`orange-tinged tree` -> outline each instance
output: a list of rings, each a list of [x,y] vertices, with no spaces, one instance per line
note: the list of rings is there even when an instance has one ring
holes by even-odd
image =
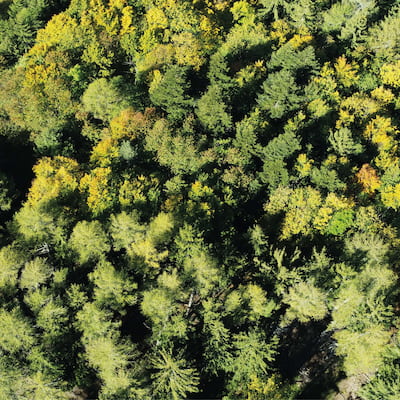
[[[368,194],[373,194],[381,185],[381,181],[375,169],[371,165],[366,163],[361,168],[356,175],[358,183],[362,186],[362,190]]]

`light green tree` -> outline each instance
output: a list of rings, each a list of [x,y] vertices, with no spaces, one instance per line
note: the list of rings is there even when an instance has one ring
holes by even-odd
[[[69,242],[70,247],[77,253],[79,261],[81,264],[89,261],[98,259],[104,256],[110,249],[110,245],[107,236],[103,230],[101,223],[98,221],[80,221],[75,226],[70,237]]]
[[[301,281],[290,287],[287,293],[283,297],[282,301],[290,306],[289,307],[282,322],[286,324],[296,319],[303,323],[313,320],[319,320],[324,318],[328,312],[328,310],[325,299],[326,297],[322,290],[321,290],[309,282]]]
[[[227,387],[229,391],[228,398],[229,400],[246,398],[249,390],[249,386],[255,377],[262,378],[266,378],[267,374],[270,369],[269,363],[273,362],[276,351],[277,340],[274,336],[270,342],[266,342],[265,338],[257,331],[251,331],[247,333],[243,332],[235,335],[233,343],[234,348],[233,359],[230,365],[227,366],[227,369],[231,374]]]
[[[12,355],[22,351],[29,351],[31,347],[35,344],[34,332],[29,321],[25,318],[20,310],[16,309],[9,311],[0,308],[0,323],[1,327],[0,334],[0,347],[2,351]]]
[[[124,84],[121,77],[115,77],[109,80],[105,78],[101,78],[94,81],[88,86],[82,97],[82,102],[86,111],[91,112],[95,118],[105,121],[109,121],[123,110],[130,106],[129,98],[123,93],[122,88]]]
[[[52,274],[52,269],[43,258],[36,257],[31,261],[25,264],[21,274],[20,281],[20,287],[26,289],[35,290],[48,281]]]
[[[126,306],[134,304],[136,300],[136,294],[137,284],[133,282],[128,278],[127,274],[122,271],[117,270],[111,263],[105,260],[100,260],[93,272],[89,276],[95,286],[94,291],[94,298],[96,302],[102,308],[109,308],[113,310],[122,312],[123,308]]]
[[[198,391],[197,387],[199,383],[199,379],[197,371],[193,368],[188,367],[182,354],[180,354],[176,357],[173,356],[170,351],[162,349],[150,358],[151,367],[156,371],[152,375],[152,391],[155,399],[160,400],[179,400],[186,397],[187,393],[194,393]]]

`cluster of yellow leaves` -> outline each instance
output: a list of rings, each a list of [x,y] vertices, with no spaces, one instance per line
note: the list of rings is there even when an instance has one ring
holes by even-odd
[[[38,61],[47,53],[50,48],[58,46],[62,49],[66,49],[75,48],[83,44],[83,32],[76,19],[71,17],[65,13],[61,13],[55,15],[47,24],[44,28],[39,30],[37,34],[36,43],[29,51],[27,55],[27,59],[34,59]]]
[[[349,87],[356,83],[358,79],[357,71],[359,67],[355,62],[348,63],[348,62],[345,56],[340,56],[336,61],[334,65],[336,76],[338,81],[345,87]]]
[[[398,133],[397,127],[392,124],[391,118],[378,116],[369,121],[363,133],[364,137],[376,145],[378,149],[378,156],[373,160],[376,167],[383,171],[387,171],[388,169],[399,165],[400,160],[397,154],[398,147],[396,137]],[[368,166],[368,168],[364,165],[357,175],[358,180],[364,188],[367,193],[373,193],[375,190],[380,189],[382,202],[387,207],[398,209],[400,206],[400,184],[390,184],[382,185],[379,178],[374,170]]]
[[[339,196],[332,192],[327,195],[321,207],[318,211],[314,218],[313,223],[316,229],[322,232],[325,230],[329,223],[335,212],[346,209],[352,209],[354,206],[354,202],[347,198],[343,196]]]
[[[292,189],[285,187],[280,187],[271,195],[268,203],[264,206],[264,210],[272,214],[276,214],[282,211],[285,211],[281,234],[281,239],[289,239],[292,235],[303,234],[307,235],[311,233],[313,227],[322,232],[325,230],[334,214],[338,211],[346,209],[352,209],[355,203],[350,199],[348,199],[343,196],[339,196],[331,191],[324,200],[319,191],[309,186]]]
[[[301,153],[297,158],[295,168],[299,173],[301,177],[305,177],[309,175],[311,171],[313,163],[313,159],[308,159],[306,154],[305,153]]]
[[[293,36],[289,41],[290,44],[296,49],[300,49],[311,43],[313,39],[312,35],[306,27],[301,27]]]
[[[77,189],[80,176],[79,164],[75,160],[61,156],[57,156],[53,158],[46,157],[42,158],[33,168],[36,177],[33,181],[28,196],[28,204],[34,206],[43,204],[58,197],[72,192]]]
[[[282,226],[281,237],[283,239],[289,239],[292,235],[302,234],[306,235],[310,233],[312,227],[311,222],[316,214],[321,204],[322,200],[321,195],[318,190],[311,187],[302,187],[294,189],[286,188],[278,188],[271,196],[269,201],[264,208],[268,212],[275,213],[284,210],[286,211]]]
[[[384,117],[378,115],[367,124],[363,133],[364,137],[376,145],[378,149],[378,155],[374,160],[374,164],[379,168],[384,171],[391,167],[391,166],[399,164],[399,159],[396,154],[397,152],[397,141],[395,137],[398,132],[397,128],[393,126],[390,118]]]
[[[189,195],[189,197],[196,199],[199,198],[207,197],[213,194],[213,189],[207,186],[202,184],[200,181],[197,181],[192,184],[191,189]]]
[[[117,140],[109,136],[104,136],[100,141],[93,149],[91,154],[90,161],[101,167],[107,167],[112,165],[115,159],[119,158],[119,149]]]
[[[193,210],[199,208],[207,214],[205,215],[210,215],[214,212],[210,203],[211,198],[214,194],[213,189],[207,186],[208,185],[204,185],[199,181],[197,181],[192,184],[188,195],[189,197],[188,206],[189,210]]]
[[[198,70],[205,62],[205,53],[215,47],[220,33],[218,21],[212,18],[207,4],[202,8],[188,2],[182,1],[169,0],[165,1],[148,2],[145,16],[146,26],[140,40],[140,47],[142,51],[142,56],[135,67],[137,71],[145,73],[175,60],[180,65],[186,65]]]
[[[336,129],[339,129],[343,127],[347,127],[354,122],[356,118],[363,120],[376,113],[380,110],[381,106],[377,101],[370,97],[364,94],[356,93],[342,100],[340,104],[339,117],[336,123]]]
[[[270,375],[266,381],[263,381],[255,375],[251,377],[251,380],[248,386],[248,391],[247,395],[246,400],[263,400],[267,399],[282,400],[286,400],[287,398],[285,393],[281,389],[281,385],[276,375]]]
[[[152,191],[156,190],[159,186],[159,180],[153,176],[148,176],[140,175],[133,179],[128,177],[125,178],[119,188],[119,193],[118,198],[120,203],[122,207],[127,207],[131,206],[135,204],[142,204],[149,201],[148,196]]]
[[[369,140],[377,146],[380,152],[396,151],[397,145],[395,140],[393,136],[397,134],[397,129],[392,124],[391,118],[383,117],[378,115],[368,123],[363,133],[364,137]]]
[[[384,86],[380,86],[371,91],[371,96],[375,99],[379,101],[384,105],[386,105],[392,103],[395,98],[395,96],[391,90],[383,87]]]
[[[244,0],[239,0],[234,3],[230,10],[233,16],[233,19],[238,22],[244,24],[253,24],[255,20],[255,16],[256,16],[254,8],[246,1]]]
[[[25,79],[23,85],[28,88],[37,88],[45,83],[50,77],[56,77],[59,73],[59,69],[56,63],[51,63],[47,65],[43,64],[35,65],[28,66],[25,73]]]
[[[363,191],[369,194],[373,194],[381,185],[381,181],[375,169],[368,164],[364,164],[356,175],[357,181],[363,187]]]
[[[183,32],[173,36],[172,41],[175,51],[175,58],[178,64],[184,66],[192,66],[195,70],[199,70],[201,66],[204,62],[204,55],[202,49],[202,44],[198,38],[192,33],[188,32]]]
[[[381,197],[383,204],[387,207],[397,210],[400,208],[400,184],[395,184],[397,185],[388,185],[384,187],[381,191]]]
[[[292,35],[294,32],[291,26],[286,21],[282,19],[278,19],[271,24],[271,30],[269,33],[270,38],[275,41],[275,39],[278,43],[277,48],[281,47],[284,44],[288,41],[288,37]]]
[[[251,82],[260,77],[264,75],[266,71],[266,68],[263,60],[259,60],[239,70],[237,74],[236,75],[235,79],[240,87],[244,87],[248,82]]]
[[[325,115],[329,112],[330,108],[329,106],[324,99],[318,98],[313,100],[307,105],[308,112],[309,111],[310,112],[312,117],[317,118],[323,117]]]
[[[89,0],[89,6],[86,11],[82,14],[81,23],[83,27],[89,27],[94,25],[101,28],[111,36],[121,36],[128,33],[132,33],[135,29],[132,24],[133,14],[133,10],[131,6],[129,6],[127,0],[111,0],[107,1],[101,0]]]
[[[380,72],[381,78],[383,83],[387,85],[391,86],[395,88],[399,88],[400,86],[400,60],[397,61],[397,62],[389,64],[384,64],[381,69]]]
[[[145,18],[148,26],[149,31],[154,31],[166,29],[169,25],[168,20],[163,10],[154,6],[147,11]]]
[[[200,15],[200,23],[199,27],[201,32],[202,32],[202,36],[204,44],[204,49],[208,51],[214,48],[217,42],[217,38],[219,38],[221,34],[221,29],[217,22],[211,19],[205,15]]]
[[[90,173],[84,175],[80,182],[79,187],[82,192],[87,193],[87,204],[89,208],[95,215],[99,214],[111,206],[113,202],[114,196],[111,189],[111,168],[98,167],[90,171]]]
[[[331,67],[329,63],[325,63],[322,67],[318,77],[317,75],[313,80],[317,85],[320,89],[320,92],[324,94],[328,99],[334,103],[339,103],[340,99],[340,95],[337,89],[337,83],[335,77],[335,71]]]
[[[207,11],[209,14],[213,14],[220,11],[223,11],[231,5],[234,1],[235,0],[192,0],[194,4],[203,3],[207,6]]]
[[[149,117],[151,113],[151,109],[146,115],[140,112],[135,112],[133,109],[129,108],[124,110],[118,115],[111,120],[109,129],[104,130],[101,140],[93,147],[90,160],[92,162],[98,166],[103,167],[110,167],[119,157],[119,148],[121,140],[125,139],[128,140],[133,141],[142,135],[144,131],[148,128],[150,122]]]
[[[166,211],[167,212],[172,212],[176,210],[182,202],[183,198],[183,196],[181,195],[170,195],[165,201],[162,207],[162,209]]]

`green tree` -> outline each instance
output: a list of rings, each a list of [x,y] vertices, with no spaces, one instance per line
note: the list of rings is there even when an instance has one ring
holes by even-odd
[[[0,288],[3,293],[13,293],[16,289],[18,281],[18,274],[25,260],[23,256],[17,250],[10,246],[0,248],[0,263],[1,267],[0,272]]]
[[[85,110],[93,114],[94,117],[104,121],[104,122],[109,121],[114,117],[118,115],[122,110],[127,108],[131,105],[129,97],[123,91],[124,82],[122,78],[117,76],[108,80],[105,78],[98,79],[89,84],[82,97],[82,102]]]
[[[187,393],[194,393],[198,391],[197,387],[199,383],[199,379],[197,371],[193,368],[188,367],[182,354],[180,354],[175,358],[170,351],[161,348],[157,353],[150,358],[150,365],[155,372],[152,373],[152,392],[155,399],[176,400],[186,397]]]
[[[363,400],[374,400],[379,399],[396,400],[400,394],[400,368],[398,364],[400,354],[399,350],[398,345],[390,350],[385,358],[385,362],[378,371],[366,385],[362,387],[358,394]]]
[[[229,393],[227,399],[243,399],[249,393],[249,385],[254,377],[265,378],[271,367],[267,364],[272,362],[276,351],[277,340],[275,337],[268,343],[262,335],[256,331],[252,331],[248,333],[243,332],[235,335],[233,343],[234,349],[233,361],[227,366],[227,370],[232,373],[228,385]]]
[[[47,282],[51,276],[53,271],[52,269],[43,258],[38,258],[38,257],[27,263],[26,263],[22,271],[19,284],[21,288],[25,289],[34,290],[38,288],[43,284]]]
[[[287,70],[280,70],[282,71],[271,73],[262,85],[263,91],[258,97],[257,102],[261,109],[266,111],[269,115],[273,119],[282,117],[290,111],[298,109],[301,103],[302,99],[300,95],[299,89],[291,72]]]
[[[193,136],[189,134],[185,135],[177,132],[173,133],[172,128],[166,120],[160,119],[154,124],[152,129],[147,132],[146,137],[146,149],[155,152],[158,163],[163,166],[167,166],[174,174],[192,174],[197,172],[207,160],[202,155],[198,144]]]
[[[0,349],[7,354],[11,354],[15,355],[22,351],[27,353],[35,343],[34,331],[28,320],[23,315],[19,309],[15,309],[10,312],[0,308],[0,321],[1,325],[0,336]]]
[[[325,299],[325,294],[318,288],[310,282],[301,281],[295,285],[290,287],[288,292],[283,297],[282,301],[290,306],[289,307],[283,320],[284,323],[289,323],[295,319],[297,319],[303,323],[313,320],[319,320],[324,318],[328,312],[328,311]]]
[[[180,120],[193,108],[193,102],[188,93],[189,85],[187,81],[187,68],[178,66],[175,65],[168,68],[159,81],[153,83],[149,90],[150,98],[153,104],[160,107],[166,111],[168,118],[172,121]]]
[[[135,289],[137,288],[137,284],[131,281],[124,271],[119,271],[109,262],[105,260],[100,260],[95,269],[89,276],[95,285],[94,294],[94,298],[97,304],[102,308],[109,308],[113,310],[122,312],[124,307],[134,304],[136,300]]]
[[[98,221],[80,221],[75,226],[71,234],[69,241],[70,247],[77,253],[80,264],[93,260],[102,258],[106,253],[110,251],[110,246],[108,238],[104,231],[100,222]]]
[[[202,125],[216,135],[223,135],[232,128],[232,118],[229,113],[223,97],[221,88],[212,84],[201,98],[197,102],[197,106],[196,113]]]
[[[232,360],[231,335],[229,331],[225,326],[221,318],[219,310],[221,304],[213,302],[210,298],[202,302],[204,308],[203,317],[204,321],[203,332],[205,340],[204,357],[205,369],[217,377],[221,372],[225,370],[227,366],[231,364]]]
[[[363,151],[362,145],[354,140],[352,136],[352,132],[348,128],[344,127],[335,131],[331,131],[328,139],[333,149],[338,155],[343,156],[359,154]]]

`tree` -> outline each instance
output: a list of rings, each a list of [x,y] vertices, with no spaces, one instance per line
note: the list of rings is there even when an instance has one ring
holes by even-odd
[[[69,244],[72,250],[76,252],[78,256],[79,263],[83,264],[89,261],[101,259],[106,253],[110,251],[110,247],[108,239],[99,221],[80,221],[75,226],[72,232],[69,240]]]
[[[102,78],[96,80],[89,84],[82,97],[82,102],[85,110],[93,114],[94,117],[104,121],[104,122],[109,121],[116,116],[124,109],[128,108],[131,104],[129,97],[123,91],[123,87],[124,83],[122,77],[114,77],[109,80]]]
[[[0,263],[1,267],[0,272],[0,289],[6,293],[13,293],[16,288],[18,280],[18,274],[25,261],[23,255],[18,252],[17,250],[10,246],[0,248]]]
[[[221,372],[225,370],[227,366],[231,364],[232,360],[231,335],[229,331],[225,326],[222,320],[219,311],[220,303],[214,303],[210,298],[202,302],[204,309],[203,317],[204,319],[203,331],[205,340],[204,357],[205,369],[217,377]]]
[[[83,193],[87,192],[87,205],[94,215],[98,215],[113,207],[116,201],[116,195],[114,191],[115,190],[111,184],[112,175],[112,171],[110,167],[99,167],[93,169],[82,177],[79,184],[79,188]]]
[[[400,394],[400,369],[398,364],[399,356],[398,347],[390,348],[385,358],[385,362],[378,371],[366,385],[362,387],[358,394],[363,400],[385,399],[390,400],[396,400]],[[399,346],[396,342],[395,346]]]
[[[273,360],[278,339],[274,338],[268,343],[262,335],[256,331],[252,331],[247,333],[243,332],[235,335],[233,344],[234,346],[234,354],[232,362],[227,366],[227,370],[232,373],[228,383],[229,399],[243,399],[248,393],[251,382],[254,377],[265,378],[270,368],[268,363]]]
[[[299,89],[291,72],[287,70],[280,70],[282,71],[271,73],[262,85],[263,91],[258,97],[257,101],[261,109],[266,111],[273,119],[282,117],[290,111],[298,109],[302,101],[300,96]]]
[[[393,283],[393,272],[383,265],[378,270],[376,262],[371,262],[361,273],[353,274],[352,278],[342,283],[338,291],[334,304],[330,329],[336,329],[333,336],[337,341],[337,354],[344,356],[344,368],[348,376],[361,373],[374,374],[382,364],[385,350],[389,342],[391,335],[389,328],[392,318],[391,307],[386,304]],[[367,313],[368,319],[364,318]]]
[[[351,155],[356,154],[360,154],[363,150],[362,145],[356,142],[353,138],[350,129],[344,127],[335,131],[331,131],[328,139],[333,149],[338,155],[343,156]]]
[[[34,244],[43,244],[43,242],[59,242],[65,240],[62,219],[61,217],[57,222],[55,217],[39,207],[33,207],[26,204],[16,213],[14,217],[18,233],[28,242]]]
[[[364,164],[359,171],[356,176],[357,177],[357,181],[361,184],[363,191],[369,194],[373,194],[381,185],[381,181],[377,174],[376,170],[368,164]]]
[[[8,354],[16,355],[21,352],[28,352],[35,343],[34,332],[28,320],[22,314],[21,310],[15,309],[10,312],[0,308],[0,319],[1,327],[0,336],[0,347],[3,353]]]
[[[217,86],[211,85],[208,90],[197,102],[197,106],[196,113],[200,121],[204,127],[212,132],[216,135],[220,135],[224,136],[232,127],[232,118],[224,101],[221,89]]]
[[[69,201],[77,188],[80,175],[80,169],[78,164],[75,160],[61,156],[57,156],[53,158],[45,157],[41,158],[37,164],[32,168],[36,176],[32,183],[31,187],[29,191],[28,200],[27,204],[34,206],[43,206],[56,199],[62,204],[63,201]]]
[[[308,187],[293,189],[278,187],[271,195],[269,201],[264,208],[266,211],[272,214],[276,214],[285,209],[285,215],[282,227],[281,236],[284,239],[290,238],[293,235],[300,234],[307,234],[311,232],[311,222],[315,217],[321,204],[321,194],[315,189]]]
[[[139,233],[130,244],[127,250],[128,255],[130,256],[134,265],[144,273],[155,272],[160,265],[160,263],[168,257],[168,249],[165,248],[165,245],[169,240],[173,231],[174,221],[171,214],[161,213],[154,218],[146,228],[145,236]]]
[[[284,323],[289,323],[297,318],[300,322],[305,323],[311,320],[319,320],[324,318],[328,311],[325,300],[325,296],[324,293],[310,282],[302,281],[290,287],[288,292],[283,297],[282,301],[290,306],[289,307],[283,320]]]
[[[357,332],[346,330],[340,331],[335,333],[334,336],[338,343],[337,354],[345,356],[344,365],[344,369],[348,376],[359,374],[374,374],[382,364],[382,355],[390,338],[390,333],[379,326],[371,326],[362,332]]]
[[[360,39],[363,31],[365,31],[368,19],[373,15],[376,9],[374,0],[360,0],[356,1],[347,0],[333,4],[331,8],[323,13],[324,21],[322,27],[325,32],[334,32],[338,33],[339,38],[343,40],[351,38],[355,41]]]
[[[181,120],[191,109],[194,103],[187,93],[189,86],[187,79],[187,69],[179,66],[171,66],[166,70],[165,74],[160,76],[158,79],[153,81],[149,89],[150,98],[153,104],[160,107],[166,111],[168,118],[172,121]]]
[[[127,398],[131,384],[134,383],[132,376],[132,372],[130,369],[130,361],[133,357],[134,353],[134,346],[127,344],[119,343],[112,337],[106,336],[91,339],[85,346],[85,351],[89,364],[97,370],[99,376],[103,383],[100,395],[102,399],[106,399],[112,396],[116,398]]]
[[[160,119],[155,123],[153,127],[146,135],[146,149],[155,152],[158,163],[163,166],[167,166],[174,174],[192,174],[197,172],[204,165],[207,160],[203,155],[195,138],[189,134],[184,135],[176,132],[172,133],[172,128],[166,120]]]
[[[152,373],[152,392],[155,399],[178,400],[186,396],[187,393],[194,393],[198,391],[197,387],[199,383],[198,373],[195,369],[187,367],[187,366],[182,353],[175,357],[174,358],[170,351],[161,348],[157,353],[150,358],[150,366],[156,371]]]
[[[109,262],[104,260],[100,260],[95,269],[89,276],[95,285],[94,294],[94,298],[96,302],[102,308],[109,308],[122,313],[124,307],[134,304],[136,301],[135,289],[137,289],[137,284],[131,281],[124,271],[119,271]]]
[[[52,269],[47,263],[44,259],[37,257],[30,262],[26,263],[22,271],[19,284],[21,288],[31,290],[35,290],[48,281],[52,274]]]
[[[131,244],[135,241],[143,239],[146,231],[146,226],[140,223],[137,213],[131,213],[123,212],[119,214],[115,214],[111,215],[110,222],[110,232],[113,242],[113,248],[117,250],[124,249],[128,249]]]
[[[290,1],[284,0],[260,0],[262,7],[259,12],[262,16],[268,15],[268,14],[272,12],[275,21],[279,20],[279,14],[281,10],[287,11],[286,10],[289,5]]]
[[[395,60],[400,48],[400,29],[399,25],[400,13],[400,8],[394,6],[389,12],[387,16],[369,29],[367,38],[366,39],[366,43],[379,59],[389,61]]]

